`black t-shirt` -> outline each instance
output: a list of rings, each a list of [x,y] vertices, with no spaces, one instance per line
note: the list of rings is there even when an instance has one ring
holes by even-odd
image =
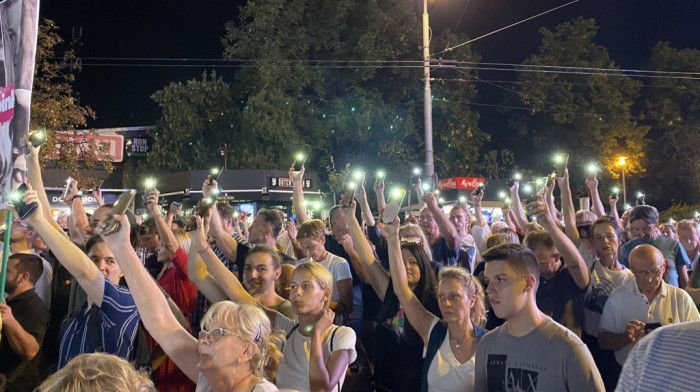
[[[49,324],[50,315],[48,308],[35,292],[33,288],[7,300],[7,305],[11,308],[13,316],[26,332],[32,335],[38,342],[40,349],[36,356],[31,361],[26,361],[12,351],[7,334],[4,330],[0,342],[0,373],[5,374],[8,379],[15,379],[8,382],[6,391],[31,391],[38,385],[41,379],[39,375],[39,364],[41,360],[41,348],[45,334]]]
[[[553,278],[547,279],[540,277],[540,282],[537,290],[536,299],[537,305],[540,310],[557,322],[574,332],[577,336],[581,337],[584,311],[584,301],[585,289],[580,289],[570,274],[570,273],[565,263],[562,262],[562,266]]]

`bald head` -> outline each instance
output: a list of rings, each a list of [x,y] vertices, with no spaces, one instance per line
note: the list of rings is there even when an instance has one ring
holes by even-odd
[[[664,256],[658,249],[651,245],[646,244],[644,245],[639,245],[632,250],[629,256],[630,267],[634,270],[644,270],[656,268],[661,268],[664,264]]]

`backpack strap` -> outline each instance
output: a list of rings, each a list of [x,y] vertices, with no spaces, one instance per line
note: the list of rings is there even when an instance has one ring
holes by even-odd
[[[425,357],[423,360],[421,386],[421,392],[428,392],[428,384],[427,379],[430,366],[433,360],[444,340],[447,334],[447,326],[443,321],[438,321],[434,326],[430,334]]]

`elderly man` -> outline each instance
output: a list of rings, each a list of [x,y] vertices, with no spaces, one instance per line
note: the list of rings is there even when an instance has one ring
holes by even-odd
[[[678,239],[685,251],[691,263],[689,268],[689,272],[696,268],[700,254],[700,224],[693,220],[686,219],[679,222],[677,228]]]
[[[636,238],[626,243],[621,247],[620,254],[620,261],[624,266],[630,267],[628,259],[630,252],[639,245],[646,244],[651,245],[660,250],[663,256],[669,262],[669,267],[664,278],[667,283],[675,287],[685,288],[688,283],[688,276],[687,269],[690,264],[690,261],[684,249],[678,241],[670,238],[658,235],[657,227],[658,223],[658,211],[654,207],[642,205],[632,209],[629,215],[629,225]]]
[[[650,244],[637,246],[630,254],[630,266],[635,278],[612,292],[605,305],[599,326],[598,339],[601,348],[615,351],[615,356],[619,364],[623,364],[635,343],[657,326],[700,320],[700,315],[689,294],[683,290],[672,286],[663,281],[662,277],[666,268],[663,254]]]

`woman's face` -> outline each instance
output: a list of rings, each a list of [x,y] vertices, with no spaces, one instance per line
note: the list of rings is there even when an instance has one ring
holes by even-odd
[[[88,253],[88,257],[92,260],[103,275],[107,277],[109,281],[115,285],[118,285],[122,273],[120,267],[116,262],[112,253],[108,246],[104,242],[99,242],[92,246],[92,247]]]
[[[469,297],[465,287],[456,279],[450,278],[445,278],[440,281],[438,288],[438,304],[445,322],[460,322],[469,319],[472,308],[475,300],[475,296]]]
[[[421,277],[421,273],[419,263],[413,253],[407,249],[403,249],[401,250],[406,272],[409,286],[416,286],[420,281]]]
[[[217,322],[211,322],[200,333],[198,342],[199,358],[197,365],[198,370],[203,371],[221,369],[226,369],[237,366],[242,363],[249,362],[256,349],[255,344],[231,331],[231,328],[227,328],[223,325]]]
[[[330,300],[330,288],[323,289],[318,282],[310,272],[303,270],[296,270],[292,275],[289,285],[290,289],[289,299],[292,305],[294,312],[299,315],[304,314],[314,314],[325,308]]]

